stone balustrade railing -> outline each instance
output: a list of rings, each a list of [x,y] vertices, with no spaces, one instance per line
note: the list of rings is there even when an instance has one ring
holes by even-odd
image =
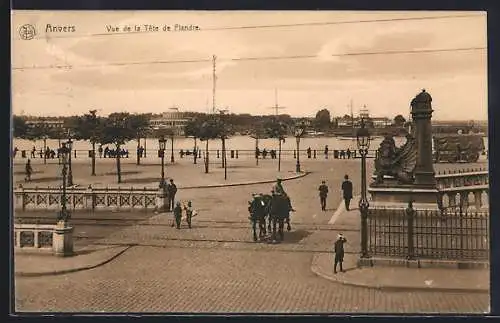
[[[460,210],[463,212],[472,211],[480,211],[489,208],[489,172],[485,169],[465,169],[445,172],[436,174],[437,187],[439,192],[438,199],[438,204],[441,209],[448,210],[452,212]]]
[[[27,224],[26,224],[15,224],[14,229],[14,246],[17,248],[33,248],[51,251],[53,246],[53,240],[54,232],[56,225]]]
[[[69,210],[90,210],[95,211],[126,210],[154,210],[163,205],[164,198],[163,191],[156,188],[149,188],[145,187],[141,189],[135,188],[93,188],[89,186],[88,188],[71,187],[66,190],[66,205]],[[61,206],[62,188],[25,188],[21,186],[14,190],[14,209],[23,211],[46,210],[60,210]]]
[[[453,212],[462,210],[462,212],[473,211],[483,211],[489,208],[489,173],[487,169],[462,169],[443,172],[438,172],[435,176],[437,184],[437,192],[438,190],[437,203],[439,208]],[[375,180],[376,176],[374,174],[371,179]],[[385,176],[385,178],[393,178],[391,177]]]
[[[448,188],[452,188],[463,187],[471,186],[484,185],[488,188],[489,180],[489,173],[487,169],[466,169],[464,170],[459,170],[444,172],[438,172],[435,176],[437,183],[438,189],[441,190]]]

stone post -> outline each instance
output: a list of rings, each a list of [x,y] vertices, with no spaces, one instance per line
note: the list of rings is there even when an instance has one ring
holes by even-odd
[[[92,186],[90,185],[89,185],[86,190],[85,193],[85,207],[87,210],[89,209],[93,211],[94,211],[95,205],[95,200]]]
[[[168,203],[167,198],[167,190],[166,188],[167,186],[165,182],[164,185],[160,186],[156,195],[156,211],[160,213],[164,212],[167,210],[167,206],[166,203]]]
[[[56,226],[53,232],[53,251],[56,256],[69,256],[73,255],[73,227],[68,226],[67,221],[59,221]]]
[[[423,89],[411,102],[412,111],[411,112],[415,128],[415,136],[417,148],[417,160],[415,170],[415,184],[435,187],[436,184],[435,175],[432,158],[432,135],[431,118],[433,110],[431,105],[432,99],[430,95]]]

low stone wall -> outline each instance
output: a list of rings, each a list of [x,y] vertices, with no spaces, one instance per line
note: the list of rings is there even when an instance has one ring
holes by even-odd
[[[68,226],[64,222],[52,225],[28,224],[15,224],[14,229],[14,244],[15,250],[39,251],[43,252],[52,253],[58,256],[69,256],[73,254],[73,240],[72,238],[73,228]]]
[[[40,249],[48,251],[52,251],[53,245],[53,240],[54,232],[56,225],[25,224],[15,224],[14,240],[14,244],[15,248],[23,248]]]

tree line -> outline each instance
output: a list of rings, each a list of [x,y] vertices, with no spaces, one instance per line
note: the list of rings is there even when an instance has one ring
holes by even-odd
[[[150,119],[155,116],[151,114],[131,114],[126,112],[112,113],[106,117],[97,115],[97,110],[92,110],[82,115],[63,118],[63,127],[52,127],[47,123],[41,122],[29,125],[23,117],[13,115],[13,134],[15,138],[34,140],[49,138],[63,140],[71,139],[88,141],[92,144],[91,163],[91,175],[95,177],[96,159],[96,144],[105,145],[110,144],[116,147],[116,162],[118,183],[121,183],[120,149],[127,142],[137,139],[137,147],[139,151],[141,138],[156,138],[167,137],[173,141],[175,133],[172,129],[166,128],[154,129],[150,127]],[[249,114],[209,114],[192,112],[184,114],[188,121],[183,130],[186,137],[193,138],[194,142],[193,163],[196,164],[199,150],[197,144],[198,139],[205,143],[205,150],[203,158],[205,166],[205,173],[209,173],[209,140],[222,140],[222,156],[226,156],[225,143],[228,138],[243,131],[256,140],[256,148],[259,139],[273,138],[279,141],[279,157],[281,153],[281,145],[287,135],[304,135],[306,129],[327,130],[335,126],[328,109],[321,109],[312,120],[307,118],[293,118],[288,115],[268,116],[253,116]],[[406,126],[407,122],[403,116],[397,115],[393,122],[395,126]],[[141,164],[141,154],[137,154],[137,165]],[[222,157],[222,166],[225,166],[226,160]],[[280,156],[278,162],[278,169],[280,169]],[[347,114],[344,118],[351,118]],[[299,127],[302,131],[296,132]]]
[[[351,118],[348,114],[341,117],[332,117],[328,109],[321,109],[316,114],[314,118],[293,118],[287,114],[282,114],[278,116],[270,115],[252,115],[247,113],[239,114],[224,114],[225,123],[230,125],[234,131],[243,134],[250,134],[255,124],[260,124],[270,122],[277,117],[283,122],[290,125],[299,122],[306,122],[309,130],[323,131],[327,131],[338,127],[338,121],[341,119],[349,120]],[[29,125],[24,117],[13,115],[13,134],[15,138],[22,138],[31,140],[35,140],[44,137],[48,137],[54,139],[66,138],[68,129],[74,130],[76,124],[81,121],[82,116],[61,117],[56,120],[63,120],[63,127],[59,128],[55,127],[43,127],[43,117],[40,121],[40,125]],[[147,125],[151,119],[162,116],[157,114],[148,113],[144,114],[129,114],[131,119],[143,126],[141,130],[146,135],[150,135],[151,131]],[[194,112],[184,112],[184,117],[188,119],[199,119],[207,118],[210,114]],[[396,126],[403,126],[407,120],[401,115],[397,115],[392,122]],[[111,123],[118,113],[114,113],[106,117],[98,117],[101,123],[109,118]]]
[[[55,127],[43,122],[29,125],[23,117],[13,116],[13,137],[30,140],[51,139],[67,140],[69,139],[89,141],[92,145],[91,156],[91,175],[95,177],[96,159],[96,145],[114,145],[117,153],[115,153],[118,183],[122,183],[120,161],[121,157],[120,150],[125,143],[137,139],[137,147],[139,151],[141,138],[158,138],[165,137],[173,141],[175,133],[173,129],[167,128],[154,129],[150,127],[151,114],[132,114],[125,112],[113,113],[105,117],[97,115],[97,110],[92,110],[80,116],[65,117],[62,127]],[[197,139],[205,143],[204,161],[205,167],[205,173],[209,173],[209,140],[222,140],[222,155],[225,156],[225,143],[228,138],[236,133],[238,126],[231,123],[233,115],[192,113],[183,130],[186,137],[194,138],[195,150],[193,154],[195,165],[198,156]],[[293,118],[286,116],[269,116],[263,117],[254,122],[249,134],[257,140],[261,138],[275,138],[279,140],[280,144],[293,128]],[[137,165],[141,164],[141,154],[137,154]],[[223,168],[226,161],[223,157]]]

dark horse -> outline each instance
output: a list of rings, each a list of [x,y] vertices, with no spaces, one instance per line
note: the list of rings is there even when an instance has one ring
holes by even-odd
[[[271,238],[273,242],[276,241],[276,230],[277,224],[280,238],[280,241],[283,241],[284,237],[284,222],[286,221],[288,225],[287,229],[290,231],[291,230],[290,221],[290,211],[293,211],[289,197],[286,195],[272,195],[270,203],[270,210],[269,214],[272,221],[272,234]]]
[[[271,212],[271,205],[272,195],[267,194],[261,195],[264,202],[266,210],[266,216],[268,220],[267,229],[268,233],[272,231],[272,219],[270,214]],[[289,214],[285,219],[287,223],[287,231],[291,231],[290,219]],[[284,197],[289,200],[290,205],[292,204],[291,203],[288,196]],[[293,208],[290,206],[291,210]]]
[[[258,240],[256,231],[257,222],[259,225],[259,238],[265,237],[266,233],[266,222],[265,218],[267,214],[267,205],[262,196],[257,195],[254,196],[252,201],[250,201],[248,209],[250,214],[250,219],[252,223],[253,233],[253,240],[256,241]]]

